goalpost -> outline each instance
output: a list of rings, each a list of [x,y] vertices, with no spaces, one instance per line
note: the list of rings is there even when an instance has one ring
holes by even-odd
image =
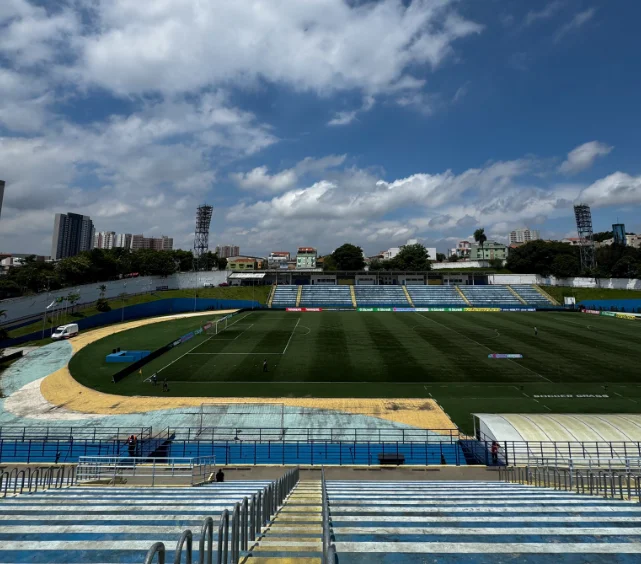
[[[204,332],[210,336],[214,336],[227,329],[228,324],[229,316],[226,316],[218,320],[212,322],[211,326]]]

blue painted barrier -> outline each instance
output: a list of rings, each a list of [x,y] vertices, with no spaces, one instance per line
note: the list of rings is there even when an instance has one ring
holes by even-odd
[[[577,305],[590,309],[608,311],[617,311],[631,313],[641,313],[641,299],[620,299],[618,300],[583,300]]]

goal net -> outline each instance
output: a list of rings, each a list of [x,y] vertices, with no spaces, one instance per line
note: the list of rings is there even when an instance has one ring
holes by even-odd
[[[211,336],[216,335],[228,328],[227,327],[228,325],[229,316],[226,316],[218,320],[211,322],[211,326],[205,331],[206,334]]]

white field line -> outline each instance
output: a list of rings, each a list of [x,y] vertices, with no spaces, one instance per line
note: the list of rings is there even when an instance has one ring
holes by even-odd
[[[424,316],[419,312],[415,312],[423,318],[449,330],[454,332],[459,335],[465,338],[490,351],[493,350],[489,347],[456,330],[433,319]],[[552,384],[552,381],[523,365],[516,363],[512,360],[508,358],[508,361],[513,363],[520,367],[525,369]]]
[[[295,331],[299,324],[301,318],[299,317],[295,326],[293,329],[285,348],[281,354],[284,355],[286,352],[288,348]]]
[[[203,341],[179,357],[157,371],[156,374],[160,373],[163,370],[167,368],[179,360],[180,360],[197,348],[201,346],[216,336],[214,334],[207,339]],[[227,326],[227,328],[242,320],[246,318],[254,312],[250,312],[245,316],[239,319],[230,325]]]

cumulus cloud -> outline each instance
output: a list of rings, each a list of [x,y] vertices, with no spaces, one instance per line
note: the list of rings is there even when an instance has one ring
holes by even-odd
[[[267,166],[258,167],[246,173],[233,173],[229,176],[241,190],[268,193],[280,193],[295,187],[301,177],[307,174],[319,173],[341,165],[346,160],[346,155],[333,155],[318,159],[308,157],[299,162],[295,167],[270,175]]]
[[[575,174],[591,167],[598,157],[608,155],[614,148],[598,141],[591,141],[578,146],[569,153],[566,160],[559,166],[559,171],[564,174]]]
[[[598,180],[582,191],[579,198],[581,202],[587,203],[596,207],[600,207],[616,205],[641,205],[641,176],[634,176],[621,172],[616,172],[604,178]]]
[[[285,83],[296,89],[325,93],[346,89],[360,89],[371,95],[392,87],[409,76],[409,69],[417,65],[436,67],[451,53],[457,39],[481,32],[482,26],[458,16],[454,0],[415,0],[409,4],[400,0],[359,3],[331,0],[308,2],[289,0],[274,2],[211,0],[207,2],[176,0],[112,0],[98,3],[96,33],[84,37],[81,44],[82,73],[86,80],[118,92],[127,93],[157,91],[174,93],[198,89],[205,86],[264,79],[276,83]]]

